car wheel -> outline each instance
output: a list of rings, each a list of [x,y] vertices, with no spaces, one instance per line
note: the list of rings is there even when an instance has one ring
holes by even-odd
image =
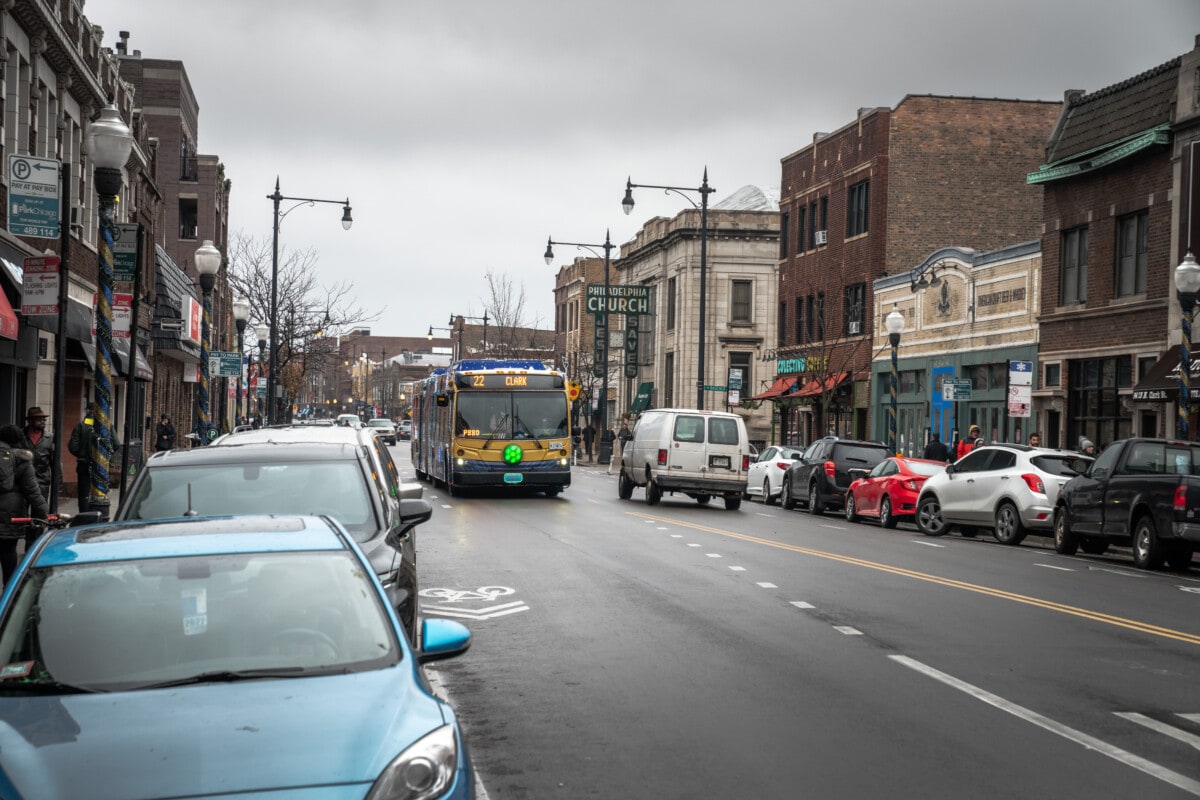
[[[792,493],[790,482],[785,478],[781,487],[780,503],[783,508],[787,510],[791,510],[795,508],[795,502]]]
[[[935,495],[928,495],[919,502],[916,515],[917,526],[922,533],[928,536],[940,537],[949,532],[949,526],[945,523],[939,501]]]
[[[646,486],[646,499],[647,505],[653,506],[660,503],[662,496],[661,490],[653,480],[650,480]]]
[[[856,504],[855,499],[852,493],[847,492],[844,509],[844,513],[845,517],[848,522],[857,522],[859,518],[856,512]]]
[[[890,499],[886,495],[881,502],[879,517],[880,525],[885,528],[895,528],[897,524],[896,518],[893,516]]]
[[[1068,514],[1065,507],[1059,507],[1056,512],[1054,519],[1054,542],[1056,552],[1063,555],[1075,555],[1080,543],[1078,537],[1071,531]]]
[[[811,514],[820,516],[824,514],[824,505],[820,503],[819,495],[819,491],[815,482],[809,487],[808,505],[808,509]]]
[[[634,486],[633,482],[629,479],[623,467],[618,475],[618,495],[621,500],[629,500],[632,496]]]
[[[1020,518],[1019,513],[1014,505],[1009,502],[1003,502],[996,511],[994,519],[994,536],[999,543],[1011,546],[1018,545],[1026,536],[1026,532]]]
[[[739,509],[741,504],[741,498],[738,496],[725,496],[724,502],[726,510],[734,511]]]
[[[763,486],[763,501],[765,505],[773,505],[775,501],[771,493],[769,479],[764,479]]]
[[[1188,570],[1193,556],[1193,547],[1189,543],[1183,542],[1177,542],[1167,549],[1165,558],[1167,566],[1172,570],[1182,572]]]
[[[1080,549],[1085,553],[1091,555],[1101,555],[1107,552],[1109,548],[1109,543],[1105,539],[1090,538],[1082,538],[1079,544]]]
[[[711,495],[699,495],[695,497],[695,498],[699,505],[707,505],[711,499]]]
[[[1136,521],[1134,529],[1132,553],[1135,566],[1141,569],[1158,569],[1162,567],[1166,556],[1165,547],[1157,535],[1153,519],[1148,515],[1144,514]]]

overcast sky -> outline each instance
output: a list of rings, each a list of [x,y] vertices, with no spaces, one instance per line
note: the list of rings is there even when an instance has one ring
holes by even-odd
[[[625,243],[651,216],[677,214],[686,201],[654,190],[635,191],[636,211],[627,218],[620,208],[627,176],[640,183],[699,186],[706,165],[716,201],[745,185],[779,186],[781,158],[809,144],[815,131],[832,131],[852,121],[859,107],[894,106],[908,93],[1061,101],[1065,89],[1098,90],[1191,50],[1200,28],[1200,0],[996,0],[835,2],[798,0],[606,0],[342,0],[86,0],[85,16],[104,29],[104,45],[114,49],[121,29],[144,57],[183,60],[200,106],[199,151],[220,157],[232,182],[231,231],[270,239],[273,205],[266,199],[279,175],[283,195],[351,200],[355,225],[344,233],[338,206],[302,207],[282,221],[281,242],[289,248],[316,248],[325,281],[353,280],[362,307],[382,313],[371,329],[378,335],[423,335],[430,325],[445,325],[451,314],[482,315],[489,269],[526,288],[528,321],[552,326],[554,271],[583,252],[558,246],[554,268],[543,262],[546,238],[601,244],[609,227],[615,243]]]

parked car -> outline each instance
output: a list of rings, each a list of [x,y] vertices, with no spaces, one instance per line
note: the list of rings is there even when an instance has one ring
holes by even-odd
[[[752,496],[760,496],[766,505],[773,505],[781,492],[783,474],[794,461],[802,456],[802,449],[789,446],[773,445],[764,449],[750,465],[746,492],[747,499]]]
[[[412,422],[408,419],[400,421],[397,426],[398,438],[406,440],[411,439]]]
[[[844,511],[847,520],[853,522],[862,517],[876,518],[883,528],[894,528],[900,519],[912,520],[915,515],[919,492],[926,479],[943,471],[946,463],[939,461],[901,457],[890,457],[885,459],[868,472],[857,469],[850,470],[851,477],[859,476],[850,485],[846,493]]]
[[[391,420],[386,418],[375,418],[368,421],[366,427],[374,430],[381,440],[390,445],[397,445],[397,431],[395,423]]]
[[[346,427],[358,428],[362,427],[362,420],[355,414],[345,413],[347,414],[341,414],[336,418],[335,423],[336,425]]]
[[[871,470],[890,454],[887,446],[879,442],[842,439],[830,436],[819,439],[812,443],[796,461],[788,467],[782,478],[781,503],[785,509],[793,509],[799,501],[805,503],[811,513],[820,515],[828,508],[843,508],[846,489],[852,481],[849,472],[853,469]]]
[[[416,640],[419,610],[416,535],[410,522],[411,504],[425,501],[401,498],[397,475],[390,474],[378,459],[378,447],[373,433],[334,428],[298,427],[264,429],[227,435],[208,447],[160,452],[151,456],[122,500],[114,519],[121,521],[158,519],[197,515],[270,513],[328,515],[342,524],[363,549],[397,609],[410,640]]]
[[[739,509],[746,486],[752,451],[742,417],[734,413],[688,409],[655,409],[642,413],[635,426],[632,437],[623,448],[617,495],[624,500],[630,499],[636,486],[646,486],[646,504],[654,505],[660,502],[664,492],[685,494],[703,505],[715,497],[722,497],[727,510]]]
[[[5,595],[0,630],[0,720],[0,772],[5,796],[22,797],[415,797],[391,787],[428,787],[420,796],[463,799],[473,796],[474,770],[453,708],[430,692],[420,665],[466,652],[471,634],[459,623],[431,618],[423,623],[423,650],[411,648],[362,552],[344,527],[329,518],[246,516],[111,523],[49,532],[39,540]]]
[[[1141,569],[1157,569],[1165,563],[1173,569],[1186,570],[1200,542],[1200,524],[1194,514],[1200,502],[1200,443],[1142,438],[1114,441],[1089,465],[1077,464],[1081,474],[1068,480],[1058,497],[1054,514],[1054,543],[1058,553],[1073,555],[1079,548],[1090,554],[1101,554],[1113,543],[1132,547],[1134,564]]]
[[[921,533],[931,536],[943,536],[954,526],[961,526],[965,535],[974,535],[978,528],[991,529],[998,542],[1009,545],[1019,544],[1030,532],[1048,536],[1052,533],[1054,507],[1061,488],[1076,474],[1075,468],[1079,460],[1091,461],[1072,451],[1056,450],[1013,444],[997,444],[978,447],[924,482],[918,501],[916,520]]]

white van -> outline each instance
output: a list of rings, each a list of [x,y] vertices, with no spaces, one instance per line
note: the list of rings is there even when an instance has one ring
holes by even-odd
[[[734,413],[688,409],[655,409],[644,412],[636,423],[633,435],[623,450],[617,492],[621,499],[630,499],[636,486],[646,486],[646,500],[649,505],[658,504],[664,492],[685,494],[703,504],[715,496],[724,498],[726,509],[737,510],[747,487],[748,471],[753,453],[742,418]]]

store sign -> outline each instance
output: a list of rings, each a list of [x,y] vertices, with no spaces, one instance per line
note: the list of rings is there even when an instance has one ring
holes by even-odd
[[[184,296],[181,302],[181,311],[183,326],[181,333],[181,339],[199,347],[201,343],[201,333],[202,309],[199,303],[193,298],[189,296]]]

